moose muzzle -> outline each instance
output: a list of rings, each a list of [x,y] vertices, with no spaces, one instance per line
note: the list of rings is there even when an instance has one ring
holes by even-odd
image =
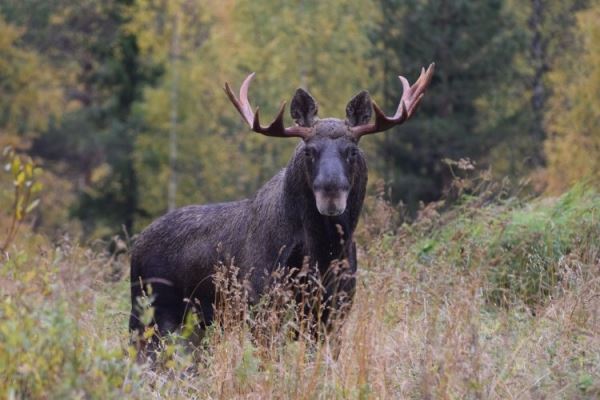
[[[349,191],[345,190],[331,191],[319,190],[315,192],[316,205],[320,214],[327,216],[335,216],[340,215],[346,210],[347,200]]]

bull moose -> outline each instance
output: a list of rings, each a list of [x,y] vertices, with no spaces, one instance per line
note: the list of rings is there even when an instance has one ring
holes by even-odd
[[[204,324],[213,322],[216,291],[213,275],[217,264],[234,262],[247,285],[249,303],[256,303],[268,288],[272,273],[278,268],[299,269],[308,263],[310,275],[322,280],[324,312],[319,322],[327,326],[330,312],[351,304],[356,283],[357,257],[353,236],[364,200],[367,181],[366,161],[358,143],[362,136],[384,131],[404,122],[412,116],[432,78],[434,67],[433,62],[412,86],[403,76],[399,77],[403,87],[403,94],[395,114],[389,118],[370,98],[368,92],[362,91],[352,98],[346,108],[346,120],[331,118],[319,119],[317,102],[306,90],[297,89],[291,103],[291,114],[295,126],[284,127],[285,101],[273,122],[266,127],[260,124],[258,108],[254,113],[248,100],[248,87],[255,73],[249,75],[242,83],[238,99],[226,82],[225,91],[232,103],[253,131],[267,136],[284,138],[295,137],[301,139],[287,166],[264,184],[252,198],[216,204],[186,206],[172,211],[156,220],[139,235],[132,250],[131,267],[131,295],[132,307],[129,325],[130,331],[140,333],[143,329],[138,301],[148,283],[152,286],[155,325],[159,336],[177,330],[192,309],[200,315]],[[332,271],[332,265],[340,266],[340,260],[347,266],[343,272]],[[376,120],[370,122],[374,110]]]

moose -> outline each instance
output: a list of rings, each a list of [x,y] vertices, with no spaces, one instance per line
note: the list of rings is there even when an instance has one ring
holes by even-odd
[[[330,325],[333,312],[351,305],[356,284],[357,256],[353,238],[365,196],[367,181],[367,164],[358,143],[362,136],[384,131],[403,123],[413,115],[432,79],[434,68],[433,62],[427,69],[423,68],[417,81],[411,86],[405,77],[399,76],[404,91],[394,116],[386,116],[365,90],[353,97],[347,105],[345,120],[333,118],[319,119],[317,102],[308,92],[300,88],[295,92],[290,109],[295,125],[285,128],[283,120],[285,105],[283,101],[275,119],[266,127],[260,124],[258,107],[254,113],[248,99],[248,89],[255,73],[250,74],[243,82],[237,98],[227,82],[225,92],[244,120],[254,132],[273,137],[301,139],[286,167],[264,184],[253,197],[238,201],[204,205],[190,205],[172,211],[157,219],[140,234],[133,247],[131,261],[131,298],[132,306],[129,327],[132,334],[142,333],[145,327],[140,318],[142,311],[138,303],[147,285],[152,285],[153,320],[159,337],[180,328],[191,310],[200,315],[204,326],[214,322],[216,288],[213,278],[218,263],[235,263],[246,284],[248,303],[257,303],[268,288],[274,271],[281,268],[299,270],[308,266],[308,273],[312,278],[321,280],[325,309],[318,324]],[[374,110],[374,122],[370,122]]]

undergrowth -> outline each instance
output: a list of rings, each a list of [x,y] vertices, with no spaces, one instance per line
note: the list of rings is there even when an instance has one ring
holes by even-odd
[[[209,328],[195,348],[185,344],[190,336],[186,330],[165,340],[163,350],[154,363],[138,363],[126,329],[130,304],[127,255],[105,254],[79,245],[68,239],[55,243],[24,228],[2,258],[0,269],[0,394],[8,398],[265,398],[340,399],[395,398],[423,399],[468,398],[479,399],[542,398],[587,399],[600,397],[600,193],[579,185],[561,197],[522,201],[510,196],[490,202],[482,196],[464,197],[455,205],[443,211],[440,204],[423,208],[414,223],[399,225],[389,221],[399,221],[396,208],[375,197],[369,200],[369,211],[362,219],[359,238],[359,267],[357,291],[353,308],[337,337],[315,342],[308,336],[291,334],[298,328],[292,307],[274,308],[272,300],[248,311],[243,304],[243,285],[230,285],[232,300],[221,306],[228,323]]]

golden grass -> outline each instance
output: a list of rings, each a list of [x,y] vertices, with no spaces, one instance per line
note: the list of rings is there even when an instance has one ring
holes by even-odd
[[[454,209],[452,214],[425,212],[415,224],[396,227],[378,222],[392,220],[393,208],[375,201],[361,228],[358,285],[353,307],[339,334],[341,346],[337,359],[334,337],[318,343],[302,334],[297,341],[292,337],[299,322],[291,307],[247,310],[243,305],[243,292],[232,302],[237,286],[233,287],[220,328],[210,328],[201,347],[194,350],[177,340],[168,341],[156,364],[137,364],[128,337],[126,323],[129,311],[127,259],[95,252],[66,240],[56,246],[29,232],[19,237],[0,267],[0,391],[7,398],[78,398],[325,399],[581,399],[600,398],[600,245],[590,233],[600,231],[600,219],[592,215],[600,206],[599,196],[587,193],[566,202],[560,199],[537,201],[530,205],[468,203]],[[553,288],[535,297],[516,295],[499,305],[490,294],[495,285],[493,270],[528,260],[540,256],[556,275]],[[583,202],[581,220],[563,220],[558,235],[574,226],[579,234],[564,236],[568,251],[539,252],[537,240],[519,250],[499,253],[492,247],[507,244],[504,235],[516,233],[526,238],[539,227],[539,220],[522,219],[523,213],[545,216]]]

